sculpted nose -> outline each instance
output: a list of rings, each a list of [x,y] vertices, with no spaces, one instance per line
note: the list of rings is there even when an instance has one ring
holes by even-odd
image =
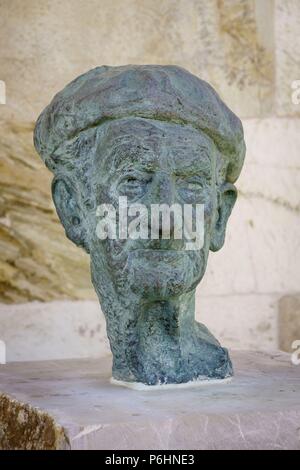
[[[165,173],[161,172],[161,173],[156,174],[152,181],[151,188],[148,201],[150,207],[154,204],[161,205],[165,205],[169,207],[174,203],[174,185],[171,176]],[[169,228],[163,224],[163,219],[161,215],[158,219],[151,216],[150,227],[152,231],[157,233],[159,239],[168,238],[173,238],[174,232],[174,219],[173,214],[171,212],[169,222]]]
[[[171,205],[174,201],[173,202],[174,197],[174,193],[173,182],[171,176],[165,173],[161,172],[156,174],[152,181],[151,189],[150,202],[152,204],[156,203],[157,204],[166,204]]]

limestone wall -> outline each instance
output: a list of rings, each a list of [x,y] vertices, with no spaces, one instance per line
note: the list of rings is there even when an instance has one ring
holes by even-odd
[[[96,299],[90,283],[87,256],[68,241],[58,221],[50,196],[51,176],[40,161],[32,146],[32,130],[35,119],[54,94],[73,78],[91,68],[103,64],[152,63],[181,65],[212,84],[228,104],[243,120],[248,150],[244,169],[238,182],[239,198],[229,223],[226,243],[223,251],[211,255],[205,280],[197,292],[197,318],[204,322],[230,347],[247,348],[274,348],[278,346],[278,303],[281,296],[299,293],[300,269],[300,104],[292,101],[292,82],[300,79],[300,0],[64,0],[0,0],[0,79],[6,82],[6,105],[0,104],[0,300],[0,339],[11,338],[12,331],[18,330],[20,310],[16,311],[14,304],[32,301],[75,300]],[[29,335],[47,335],[47,327],[37,315],[25,332]],[[77,312],[70,320],[70,310],[64,323],[62,307],[59,323],[76,325],[70,332],[74,342],[80,328]],[[36,307],[28,305],[21,307],[24,317],[28,311],[31,319]],[[28,359],[34,359],[39,353],[38,347],[28,354]],[[16,358],[17,341],[9,357]],[[90,344],[97,341],[99,336],[90,337]],[[102,332],[104,328],[103,319],[99,316]],[[83,312],[82,327],[87,322]],[[50,315],[55,315],[50,305]]]

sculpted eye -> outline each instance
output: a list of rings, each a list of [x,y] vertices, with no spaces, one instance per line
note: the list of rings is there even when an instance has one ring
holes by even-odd
[[[177,190],[181,199],[185,200],[187,202],[196,202],[201,197],[203,188],[203,184],[201,180],[197,178],[189,178],[185,179],[182,179],[178,180],[177,185]]]
[[[131,199],[134,199],[140,197],[144,194],[148,182],[147,178],[141,176],[131,175],[127,175],[120,181],[117,188],[120,195],[126,196]]]
[[[202,189],[202,187],[203,187],[201,183],[197,181],[193,182],[187,182],[186,184],[186,188],[192,191],[196,191]]]
[[[136,187],[140,185],[141,183],[141,181],[137,178],[133,176],[128,176],[130,177],[125,178],[123,182],[123,184],[126,184],[128,188],[129,187]]]

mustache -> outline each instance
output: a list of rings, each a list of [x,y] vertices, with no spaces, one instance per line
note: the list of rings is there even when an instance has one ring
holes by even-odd
[[[136,279],[151,279],[155,282],[160,279],[161,290],[166,282],[165,288],[167,289],[169,284],[168,278],[172,279],[177,271],[178,285],[189,284],[189,289],[193,288],[197,285],[205,267],[205,254],[203,250],[195,251],[190,251],[182,249],[182,240],[119,240],[107,239],[102,241],[101,245],[93,254],[92,258],[100,258],[103,269],[111,276],[116,287],[119,292],[129,288],[129,281],[132,281],[132,288],[135,292]],[[153,246],[153,242],[159,242],[159,248]],[[174,247],[174,241],[181,243]],[[102,250],[106,251],[108,255],[106,258]],[[163,243],[162,242],[168,242],[167,249]]]
[[[107,250],[113,258],[119,259],[123,257],[127,257],[129,252],[145,250],[170,251],[183,251],[185,247],[186,240],[184,238],[180,239],[138,239],[133,240],[129,238],[124,240],[120,239],[106,239],[105,242],[107,246]]]
[[[122,285],[130,286],[133,292],[140,293],[150,293],[152,296],[158,290],[163,297],[178,294],[183,288],[188,291],[196,287],[202,274],[204,264],[203,259],[204,255],[203,252],[198,252],[196,256],[194,252],[169,250],[168,251],[156,250],[136,250],[129,253],[121,275]],[[157,267],[159,263],[159,270]]]

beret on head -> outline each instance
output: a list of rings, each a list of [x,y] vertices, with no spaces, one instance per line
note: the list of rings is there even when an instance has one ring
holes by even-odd
[[[48,166],[50,166],[51,157],[61,144],[75,137],[81,132],[90,128],[100,125],[110,119],[115,119],[127,117],[139,117],[190,125],[204,132],[212,139],[227,162],[226,179],[232,183],[236,180],[241,170],[245,154],[245,147],[242,124],[238,117],[228,108],[209,84],[180,67],[176,66],[142,65],[130,65],[116,67],[104,66],[98,67],[78,77],[57,94],[39,117],[34,132],[34,143],[37,151]]]

